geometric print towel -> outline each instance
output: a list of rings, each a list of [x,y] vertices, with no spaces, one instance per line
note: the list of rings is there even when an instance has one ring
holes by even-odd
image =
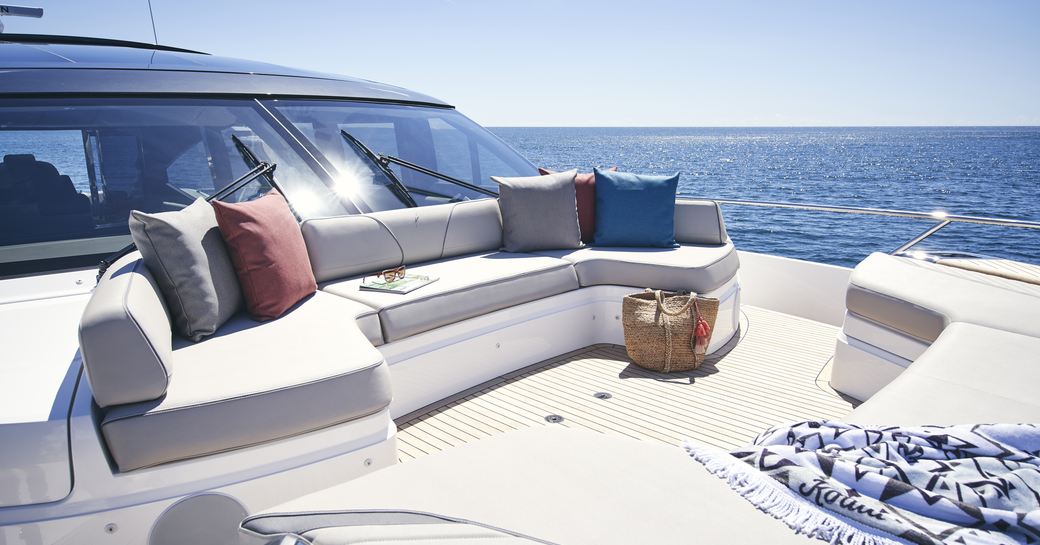
[[[806,421],[774,427],[759,435],[751,446],[728,452],[687,442],[683,447],[694,458],[760,509],[788,524],[793,530],[830,542],[853,545],[924,544],[1040,544],[1040,427],[1033,424],[1007,424],[905,427],[859,426],[830,421]]]

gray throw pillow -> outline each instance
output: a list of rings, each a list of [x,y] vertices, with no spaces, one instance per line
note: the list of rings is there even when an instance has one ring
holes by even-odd
[[[581,242],[576,203],[575,178],[577,170],[540,176],[526,177],[491,177],[499,186],[499,203],[502,216],[504,250],[510,252],[522,252],[540,250],[580,248]]]
[[[180,211],[149,214],[134,210],[130,212],[129,226],[133,240],[142,255],[145,264],[156,279],[170,310],[176,332],[196,342],[213,333],[241,307],[242,297],[236,274],[220,232],[212,206],[203,199],[199,199]]]

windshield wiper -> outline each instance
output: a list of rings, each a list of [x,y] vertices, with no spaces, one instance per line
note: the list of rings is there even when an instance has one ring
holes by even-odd
[[[389,165],[395,164],[415,171],[459,186],[475,192],[494,197],[498,196],[497,192],[424,167],[397,157],[384,154],[377,154],[345,130],[340,130],[342,137],[357,146],[369,159],[375,162],[383,171],[393,175],[393,179],[398,179]],[[427,191],[416,188],[409,188],[402,183],[401,187],[414,192]]]
[[[472,183],[464,181],[405,160],[392,156],[379,154],[378,159],[388,165],[392,163],[421,173],[465,188],[475,192],[490,196],[497,197],[498,193],[494,191]]]
[[[253,151],[236,135],[231,135],[231,140],[247,165],[254,170],[267,163],[261,161]],[[290,201],[284,190],[275,179],[274,174],[274,165],[272,167],[263,171],[260,175],[264,176],[271,187],[278,191],[285,199],[290,209],[297,221],[301,221],[301,217],[297,212]],[[232,190],[227,189],[236,184],[231,184],[212,196],[208,200],[213,200],[218,194],[220,199],[224,198],[246,184],[242,184]]]
[[[393,171],[369,148],[366,145],[344,130],[339,131],[343,138],[362,154],[380,170],[391,183],[390,190],[403,202],[409,207],[414,207],[418,206],[407,187],[401,181]]]
[[[220,200],[262,176],[267,177],[269,179],[273,178],[273,172],[277,165],[273,163],[269,163],[260,161],[249,171],[220,190],[204,199],[208,202]],[[112,264],[136,249],[135,243],[131,243],[114,253],[106,257],[99,262],[97,281],[100,281],[101,278]]]

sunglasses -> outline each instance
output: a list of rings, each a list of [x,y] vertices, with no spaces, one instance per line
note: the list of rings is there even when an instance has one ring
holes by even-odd
[[[395,268],[384,270],[374,275],[377,277],[382,277],[386,283],[396,281],[394,280],[404,279],[406,270],[405,266],[401,266]]]

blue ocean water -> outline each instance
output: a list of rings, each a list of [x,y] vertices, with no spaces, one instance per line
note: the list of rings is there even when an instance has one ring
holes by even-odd
[[[914,128],[492,128],[494,132],[540,166],[558,169],[618,166],[621,170],[657,174],[681,173],[679,191],[683,196],[844,205],[983,216],[1040,221],[1040,127]],[[932,225],[926,221],[726,205],[723,209],[728,230],[738,248],[852,267],[872,251],[891,251]],[[1040,231],[954,223],[916,248],[964,251],[1040,263]]]

